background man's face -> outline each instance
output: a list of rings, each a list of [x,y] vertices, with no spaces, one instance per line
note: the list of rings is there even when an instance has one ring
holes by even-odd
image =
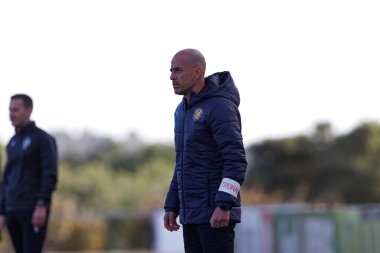
[[[24,126],[29,123],[32,110],[32,108],[26,108],[22,99],[12,99],[10,103],[9,110],[9,114],[10,120],[12,124],[15,128],[19,128]]]

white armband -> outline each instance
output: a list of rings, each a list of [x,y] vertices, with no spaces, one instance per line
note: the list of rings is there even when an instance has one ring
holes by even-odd
[[[240,185],[237,181],[227,178],[223,178],[223,179],[218,190],[218,191],[222,191],[227,193],[235,197],[236,198],[240,190]]]

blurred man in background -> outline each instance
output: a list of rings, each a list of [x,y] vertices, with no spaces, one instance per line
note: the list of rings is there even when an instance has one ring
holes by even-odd
[[[28,95],[22,94],[17,94],[11,97],[9,112],[11,122],[15,129],[15,135],[12,137],[7,146],[7,162],[5,168],[0,190],[0,229],[7,227],[16,253],[41,253],[45,239],[50,209],[52,192],[55,190],[57,181],[57,169],[58,165],[57,150],[55,139],[50,135],[36,126],[35,122],[30,119],[31,114],[33,110],[33,101]]]
[[[175,112],[175,138],[176,164],[173,177],[166,197],[164,223],[165,228],[170,231],[176,231],[180,228],[175,218],[180,215],[180,222],[183,226],[185,253],[234,253],[235,224],[240,222],[241,213],[240,194],[240,187],[244,180],[247,165],[241,132],[241,120],[238,108],[240,101],[239,93],[229,72],[219,72],[205,78],[206,63],[204,56],[196,49],[185,49],[176,53],[171,62],[170,76],[175,94],[184,96]]]

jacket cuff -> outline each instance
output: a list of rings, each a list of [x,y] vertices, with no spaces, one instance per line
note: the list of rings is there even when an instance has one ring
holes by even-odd
[[[165,208],[167,207],[164,208],[165,212],[172,212],[178,214],[179,214],[179,210],[177,209],[178,210],[171,208]]]
[[[232,207],[232,204],[224,202],[220,202],[216,204],[216,205],[224,211],[228,211],[228,210],[232,209],[233,205]]]
[[[46,201],[42,199],[40,199],[36,202],[36,206],[45,206],[46,208],[47,204]]]

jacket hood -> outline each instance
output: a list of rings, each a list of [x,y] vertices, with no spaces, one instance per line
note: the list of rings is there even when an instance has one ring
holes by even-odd
[[[205,87],[197,94],[192,94],[190,101],[190,105],[199,101],[212,97],[222,97],[227,99],[231,101],[238,107],[240,103],[240,97],[238,89],[235,85],[231,75],[229,71],[225,71],[223,72],[218,72],[211,75],[205,78]]]

